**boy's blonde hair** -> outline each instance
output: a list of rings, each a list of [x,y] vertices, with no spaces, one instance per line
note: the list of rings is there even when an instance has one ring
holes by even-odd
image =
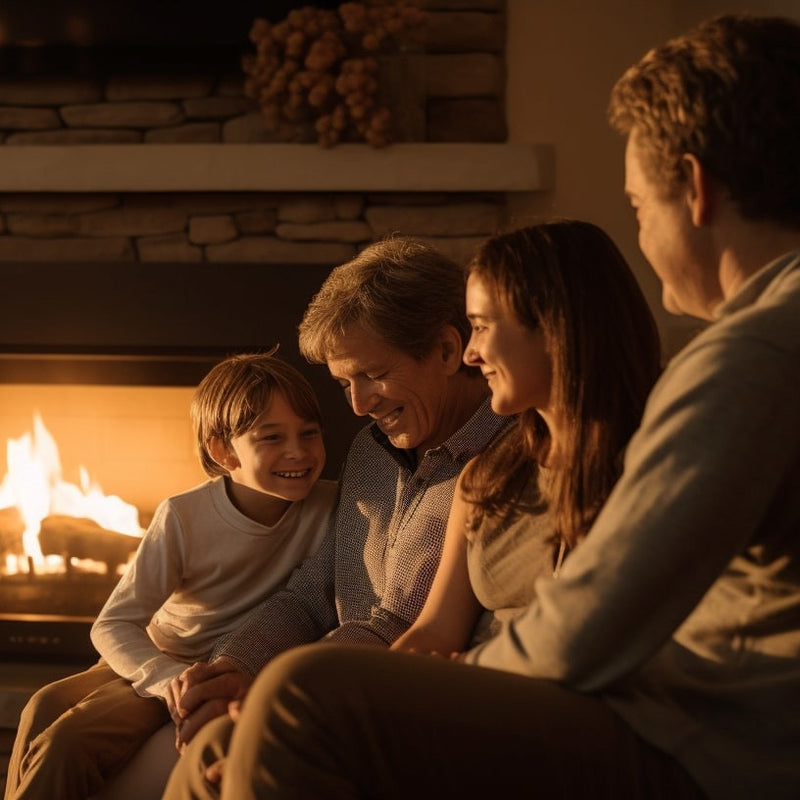
[[[209,450],[209,442],[215,437],[226,443],[251,429],[255,421],[268,406],[275,392],[280,392],[294,412],[302,419],[321,424],[321,412],[315,392],[304,376],[294,367],[274,356],[277,347],[268,352],[236,354],[215,365],[199,384],[192,398],[190,413],[201,465],[210,478],[227,474],[227,470],[213,459]]]

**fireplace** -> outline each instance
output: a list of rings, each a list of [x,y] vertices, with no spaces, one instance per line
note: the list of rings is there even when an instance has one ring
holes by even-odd
[[[215,361],[231,353],[280,345],[280,355],[295,364],[317,389],[324,410],[328,456],[325,477],[336,477],[351,437],[362,423],[352,414],[323,366],[305,364],[297,349],[296,330],[304,308],[330,270],[324,265],[137,263],[0,263],[0,280],[5,288],[0,305],[0,441],[15,437],[37,411],[59,447],[65,480],[81,461],[106,492],[134,505],[143,528],[162,497],[193,486],[205,477],[196,462],[188,418],[188,404],[194,387]],[[9,571],[0,559],[0,650],[5,659],[92,659],[88,630],[139,538],[75,518],[51,513],[42,522],[39,537],[45,555],[61,560],[61,567]],[[24,527],[13,508],[0,511],[0,556],[11,556]]]
[[[431,1],[423,42],[425,139],[378,150],[354,143],[330,149],[277,142],[251,101],[244,97],[240,56],[251,14],[284,16],[285,8],[307,2],[238,3],[223,14],[224,42],[184,41],[163,24],[164,2],[122,3],[14,0],[0,7],[0,31],[8,35],[0,47],[0,105],[14,108],[0,120],[0,412],[0,444],[31,426],[32,393],[61,450],[65,473],[84,463],[106,492],[116,492],[146,515],[160,497],[203,479],[191,443],[187,409],[192,387],[214,360],[235,348],[280,341],[282,355],[296,362],[320,394],[327,421],[328,477],[333,477],[350,438],[359,426],[324,367],[306,365],[296,352],[295,326],[305,302],[331,266],[349,260],[367,243],[396,231],[421,237],[462,262],[484,238],[506,224],[508,194],[521,197],[553,188],[555,155],[550,144],[509,143],[505,111],[505,3],[501,0]],[[50,614],[0,611],[0,781],[20,711],[34,689],[81,668],[96,658],[87,638],[92,616],[80,608],[67,614],[45,593],[43,580],[30,589]],[[91,7],[144,22],[120,27],[126,32],[155,34],[161,41],[97,41],[89,48],[66,43],[48,33],[11,26],[16,19],[54,30],[65,7]],[[51,579],[96,607],[87,584],[103,584],[103,575],[71,574]],[[173,316],[198,304],[198,311],[185,331]],[[197,7],[182,1],[167,3],[198,21]],[[94,455],[110,439],[114,459]],[[232,35],[228,23],[242,13],[243,21]],[[40,37],[50,48],[22,42]]]

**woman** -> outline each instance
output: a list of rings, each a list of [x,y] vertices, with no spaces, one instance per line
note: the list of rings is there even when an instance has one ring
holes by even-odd
[[[488,634],[483,625],[474,630],[483,607],[494,612],[493,626],[518,614],[534,598],[536,577],[545,573],[558,573],[564,558],[588,530],[619,475],[622,451],[640,420],[645,400],[660,370],[658,337],[653,319],[635,279],[615,245],[602,230],[586,222],[559,221],[529,227],[492,238],[483,245],[468,267],[466,305],[473,332],[463,357],[466,364],[480,368],[492,392],[492,409],[500,415],[517,415],[515,423],[487,449],[473,459],[461,475],[450,514],[442,560],[425,605],[416,623],[394,644],[394,649],[447,653],[460,652]]]

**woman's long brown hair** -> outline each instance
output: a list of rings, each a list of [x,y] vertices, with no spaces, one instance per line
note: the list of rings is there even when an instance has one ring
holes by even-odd
[[[619,476],[624,448],[640,421],[646,399],[661,370],[659,338],[655,322],[636,279],[619,250],[605,232],[590,223],[575,221],[553,221],[495,236],[483,244],[467,268],[468,275],[478,276],[487,288],[529,328],[541,328],[552,365],[551,407],[560,417],[559,463],[546,497],[525,495],[525,488],[536,485],[535,478],[551,444],[547,424],[534,408],[520,414],[507,434],[472,462],[462,477],[463,496],[475,507],[471,525],[474,532],[486,514],[503,518],[527,511],[539,511],[547,504],[553,516],[556,536],[572,547],[586,534]]]

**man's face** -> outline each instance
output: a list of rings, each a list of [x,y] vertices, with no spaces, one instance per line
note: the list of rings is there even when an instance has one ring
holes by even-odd
[[[353,326],[338,340],[334,349],[327,358],[327,365],[332,376],[344,388],[346,399],[355,413],[360,416],[371,416],[396,448],[416,450],[419,454],[442,443],[453,431],[448,419],[448,378],[453,371],[437,346],[428,357],[420,361],[387,344],[375,334],[357,326]]]
[[[639,247],[662,283],[662,302],[666,310],[675,314],[687,314],[708,319],[713,309],[722,298],[718,283],[714,278],[714,271],[707,268],[706,238],[701,230],[693,224],[686,193],[681,192],[674,198],[665,199],[658,190],[658,186],[647,176],[642,166],[642,154],[634,133],[629,136],[625,157],[625,191],[635,211],[639,230]]]

